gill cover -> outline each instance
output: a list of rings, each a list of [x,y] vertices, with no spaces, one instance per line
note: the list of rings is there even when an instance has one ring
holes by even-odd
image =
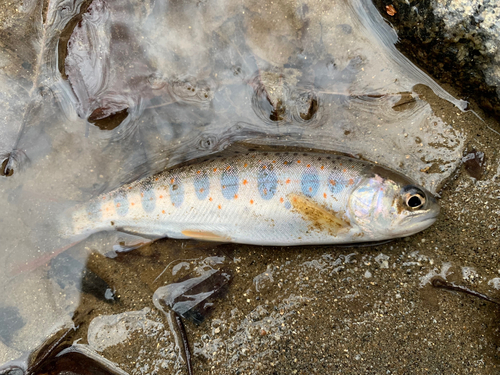
[[[394,192],[392,184],[386,184],[381,177],[377,176],[370,178],[366,178],[361,181],[351,195],[349,199],[348,207],[351,219],[365,231],[372,233],[379,228],[382,229],[386,225],[390,225],[390,218],[395,210],[392,204]]]

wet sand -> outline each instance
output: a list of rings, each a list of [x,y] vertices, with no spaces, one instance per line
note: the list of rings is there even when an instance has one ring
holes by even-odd
[[[87,265],[117,291],[119,303],[105,303],[88,294],[82,296],[82,306],[93,306],[94,310],[84,317],[84,322],[75,334],[80,343],[99,342],[96,335],[87,336],[88,324],[95,316],[150,309],[142,318],[164,325],[165,330],[134,329],[128,340],[104,349],[101,353],[129,373],[165,373],[165,368],[176,373],[186,373],[181,363],[175,361],[165,316],[153,307],[152,296],[157,287],[193,275],[196,267],[206,267],[214,257],[225,257],[221,264],[211,264],[215,268],[225,267],[234,275],[226,295],[215,300],[211,314],[199,325],[185,321],[192,351],[194,374],[223,374],[394,373],[462,373],[489,374],[498,372],[500,339],[498,306],[470,296],[433,288],[428,281],[433,275],[440,274],[448,280],[498,298],[500,291],[495,288],[495,278],[500,277],[498,254],[500,221],[498,145],[500,137],[484,125],[499,128],[492,120],[482,122],[471,112],[463,113],[421,86],[417,91],[429,101],[438,115],[471,135],[467,148],[485,152],[486,159],[481,180],[472,179],[462,166],[440,191],[442,212],[438,221],[430,228],[419,234],[382,245],[369,247],[332,247],[274,248],[227,244],[221,245],[191,241],[161,240],[149,246],[124,254],[113,260],[97,255],[91,257]],[[187,263],[172,276],[173,267],[183,260]],[[155,279],[171,261],[175,261],[159,279]]]
[[[500,125],[489,119],[471,102],[471,107],[485,122],[471,112],[464,113],[422,85],[415,89],[442,120],[468,136],[466,149],[484,152],[486,160],[480,181],[473,177],[461,166],[440,190],[441,217],[430,229],[411,237],[372,247],[308,247],[278,248],[171,240],[166,239],[113,258],[104,257],[90,240],[68,251],[67,255],[85,263],[89,274],[95,275],[84,280],[80,300],[73,301],[74,289],[58,287],[58,279],[42,278],[52,283],[60,301],[67,299],[67,312],[77,303],[78,329],[67,336],[63,342],[87,345],[131,374],[186,373],[166,316],[153,304],[153,295],[161,286],[191,278],[211,269],[222,269],[232,275],[227,291],[212,301],[211,312],[201,324],[185,321],[193,357],[194,374],[226,374],[389,373],[462,373],[489,374],[498,372],[500,340],[497,306],[469,296],[432,288],[429,283],[431,276],[439,274],[449,280],[498,298],[500,291],[500,268],[498,258],[500,227],[500,173],[499,152],[500,136],[486,126],[500,131]],[[103,285],[114,291],[115,302],[104,299]],[[45,173],[46,187],[51,187],[53,176]],[[87,186],[83,172],[81,180],[74,185]],[[48,302],[57,298],[45,291]],[[90,163],[81,166],[82,171],[92,168]],[[432,146],[436,148],[450,147],[445,143]],[[431,168],[423,173],[437,172]],[[445,87],[451,94],[454,88]]]

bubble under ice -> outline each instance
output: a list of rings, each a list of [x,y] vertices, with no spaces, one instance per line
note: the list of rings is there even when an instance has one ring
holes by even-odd
[[[10,265],[22,264],[58,247],[56,216],[62,210],[136,178],[193,158],[219,151],[236,141],[336,150],[362,156],[410,175],[432,191],[457,167],[464,145],[464,136],[433,114],[431,107],[414,92],[413,87],[420,83],[429,86],[438,95],[464,110],[464,103],[454,99],[395,50],[396,35],[366,0],[294,3],[265,3],[250,0],[242,4],[226,1],[180,4],[163,0],[141,4],[132,1],[112,2],[94,0],[86,10],[87,2],[60,0],[44,2],[33,0],[20,6],[0,20],[2,41],[0,52],[0,154],[5,156],[13,176],[0,176],[0,237],[2,241],[0,256],[0,305],[17,307],[26,325],[14,334],[9,346],[0,341],[0,364],[17,357],[39,344],[52,330],[67,322],[78,296],[61,297],[41,269],[11,277]],[[103,131],[98,122],[124,114],[118,126]],[[400,112],[394,109],[403,100],[409,103]]]

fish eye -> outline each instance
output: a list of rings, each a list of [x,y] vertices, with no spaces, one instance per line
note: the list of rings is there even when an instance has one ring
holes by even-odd
[[[406,200],[406,205],[412,209],[414,210],[417,209],[421,208],[424,204],[425,203],[425,199],[424,195],[419,193],[415,193],[415,194],[408,195],[407,199]]]

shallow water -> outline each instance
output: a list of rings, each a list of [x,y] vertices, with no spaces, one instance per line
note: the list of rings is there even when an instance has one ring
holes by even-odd
[[[93,306],[74,336],[130,373],[152,373],[155,366],[183,373],[184,365],[166,316],[152,300],[169,284],[222,269],[234,275],[228,289],[212,302],[212,314],[198,326],[188,323],[197,371],[220,373],[285,373],[294,368],[299,372],[318,367],[319,354],[329,350],[327,363],[338,369],[364,362],[379,369],[374,341],[390,342],[391,328],[405,316],[425,320],[425,297],[419,298],[421,279],[441,262],[479,269],[476,279],[490,278],[496,254],[477,265],[463,253],[476,236],[463,237],[472,226],[459,227],[472,210],[487,223],[479,253],[486,255],[497,243],[498,205],[498,140],[472,113],[464,113],[465,103],[455,99],[395,50],[396,36],[369,2],[355,0],[328,2],[202,2],[187,4],[166,1],[117,3],[96,0],[80,1],[27,2],[0,10],[2,43],[0,55],[1,114],[0,151],[6,156],[0,181],[0,261],[0,319],[0,364],[15,359],[37,347],[52,333],[72,323],[72,313]],[[410,240],[374,248],[308,248],[281,249],[164,240],[133,252],[111,257],[119,236],[96,235],[49,262],[42,257],[66,244],[59,238],[59,216],[64,210],[127,182],[183,161],[222,150],[238,140],[254,144],[309,147],[344,152],[389,166],[410,176],[434,192],[460,167],[466,143],[487,154],[483,182],[461,174],[443,194],[444,219],[434,227]],[[479,206],[480,199],[465,200],[478,194],[494,203]],[[415,348],[427,354],[421,341],[409,340]],[[440,246],[427,246],[428,235]],[[390,329],[375,341],[376,331]],[[364,341],[368,347],[350,353]]]

